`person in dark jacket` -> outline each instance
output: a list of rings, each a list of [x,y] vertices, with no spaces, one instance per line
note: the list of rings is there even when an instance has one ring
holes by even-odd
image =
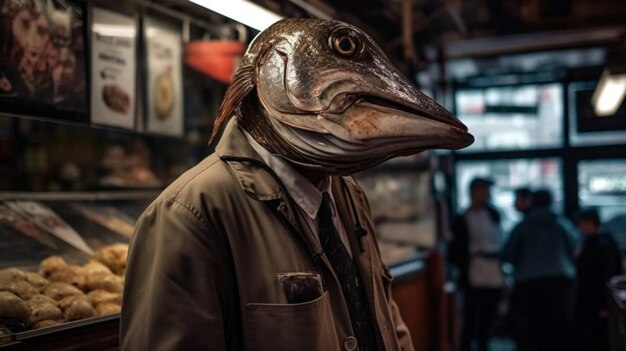
[[[601,351],[608,350],[608,333],[609,295],[607,287],[607,283],[612,276],[619,275],[622,271],[621,256],[615,240],[609,235],[600,231],[600,218],[597,210],[589,209],[580,212],[578,219],[578,227],[585,237],[581,252],[577,260],[577,289],[576,322],[579,350],[584,351]]]
[[[515,198],[514,205],[516,210],[525,216],[531,208],[532,200],[532,191],[526,187],[522,187],[515,190]]]
[[[459,273],[458,283],[464,299],[464,318],[461,344],[462,350],[472,350],[473,341],[477,341],[478,350],[483,351],[488,350],[488,341],[492,325],[497,315],[497,310],[504,285],[504,279],[499,258],[502,241],[499,212],[490,204],[490,188],[492,183],[489,179],[477,178],[470,182],[471,205],[464,213],[456,218],[452,228],[454,236],[450,249],[450,260],[457,266]]]
[[[519,224],[514,227],[503,249],[502,260],[509,263],[514,267],[514,287],[511,304],[512,320],[518,351],[571,351],[571,339],[570,335],[573,311],[573,296],[575,272],[574,256],[577,242],[577,232],[574,227],[568,220],[553,213],[551,209],[552,197],[548,190],[539,190],[533,193],[531,210]]]

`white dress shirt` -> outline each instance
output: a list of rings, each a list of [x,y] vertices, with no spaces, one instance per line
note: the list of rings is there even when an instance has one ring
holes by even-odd
[[[317,222],[317,215],[321,205],[323,196],[323,192],[327,192],[330,199],[330,204],[333,223],[348,253],[352,256],[351,250],[347,234],[338,213],[332,192],[331,186],[330,177],[324,177],[320,183],[316,186],[298,172],[285,160],[272,154],[266,149],[252,138],[247,132],[243,131],[244,134],[254,150],[258,153],[265,163],[274,171],[297,206],[296,205],[297,214],[302,223],[307,226],[311,233],[319,240],[319,230]]]

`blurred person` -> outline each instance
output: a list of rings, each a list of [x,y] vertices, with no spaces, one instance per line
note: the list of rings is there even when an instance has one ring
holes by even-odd
[[[532,192],[529,188],[525,187],[521,187],[514,191],[515,195],[515,199],[514,206],[516,210],[524,215],[527,214],[531,207],[532,196]]]
[[[450,260],[459,268],[459,287],[462,292],[464,300],[464,318],[461,345],[462,350],[472,350],[473,342],[477,341],[479,351],[487,351],[490,332],[497,313],[499,303],[504,285],[504,279],[499,259],[502,240],[502,235],[500,225],[500,215],[490,202],[490,188],[493,183],[489,179],[475,178],[470,183],[471,206],[454,220],[452,230],[454,235],[450,249]]]
[[[511,304],[512,320],[518,351],[541,351],[572,350],[570,334],[572,324],[573,310],[575,267],[574,258],[577,242],[577,233],[573,224],[563,217],[556,215],[551,208],[553,202],[551,193],[547,190],[537,190],[532,197],[532,206],[525,218],[514,227],[503,249],[502,260],[509,263],[514,267],[514,286]]]
[[[608,320],[610,299],[607,284],[610,278],[622,272],[621,256],[617,244],[613,238],[600,230],[600,218],[597,210],[589,209],[580,212],[577,219],[578,227],[585,237],[580,254],[577,260],[576,332],[578,349],[582,351],[598,351],[609,350]]]

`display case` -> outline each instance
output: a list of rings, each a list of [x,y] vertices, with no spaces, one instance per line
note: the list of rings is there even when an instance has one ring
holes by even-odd
[[[105,333],[113,344],[117,344],[117,332],[128,244],[136,219],[146,206],[159,194],[155,191],[118,191],[91,192],[0,192],[0,301],[0,338],[0,349],[4,343],[25,349],[40,349],[44,343],[48,348],[64,339],[58,337],[59,333],[74,335],[77,339],[72,341],[73,347],[94,342],[89,336],[99,335],[99,342],[105,342],[108,338],[100,334]],[[23,304],[28,307],[28,314],[21,310]],[[6,305],[13,300],[14,305]]]

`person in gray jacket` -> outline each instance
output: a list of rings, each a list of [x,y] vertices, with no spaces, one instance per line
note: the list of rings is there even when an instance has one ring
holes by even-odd
[[[570,333],[573,314],[573,297],[575,273],[574,257],[577,244],[577,232],[574,226],[565,218],[557,215],[551,210],[552,196],[548,190],[539,190],[534,193],[532,199],[532,208],[522,221],[512,231],[503,249],[503,261],[510,263],[514,268],[514,279],[515,283],[511,303],[512,322],[515,336],[519,351],[534,350],[571,350]]]

